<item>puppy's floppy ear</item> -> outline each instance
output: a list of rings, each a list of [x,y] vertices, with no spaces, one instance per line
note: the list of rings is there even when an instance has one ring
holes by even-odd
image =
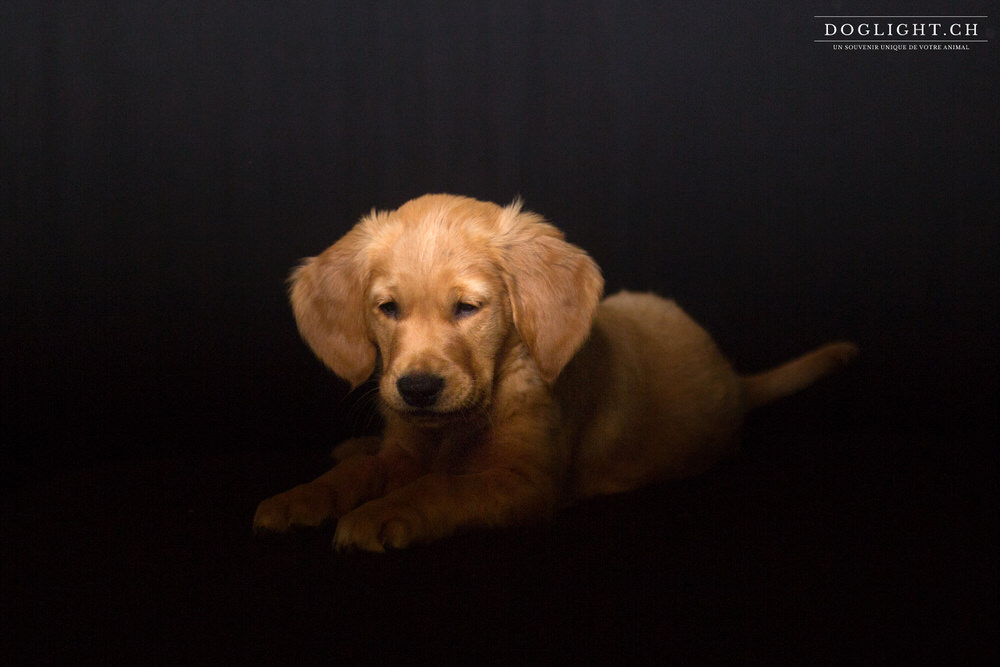
[[[565,241],[562,233],[538,215],[521,210],[521,200],[516,201],[501,211],[498,223],[501,266],[510,296],[515,326],[535,361],[543,378],[548,382],[553,382],[588,336],[603,289],[603,280],[596,264],[583,250]]]
[[[366,317],[365,295],[368,277],[367,255],[367,241],[359,225],[319,256],[306,259],[290,276],[290,297],[299,331],[304,339],[320,360],[355,388],[367,379],[373,372],[376,360],[376,348],[370,337]]]

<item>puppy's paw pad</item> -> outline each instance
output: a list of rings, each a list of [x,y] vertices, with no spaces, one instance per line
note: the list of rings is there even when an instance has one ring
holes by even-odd
[[[354,549],[359,549],[372,552],[383,552],[387,549],[404,549],[414,541],[416,533],[413,523],[390,509],[364,508],[364,507],[343,517],[338,524],[334,539],[334,546],[338,551]]]
[[[253,522],[255,532],[289,532],[294,526],[317,527],[332,518],[332,500],[328,491],[304,485],[265,500],[258,507]]]
[[[394,549],[401,549],[407,547],[413,541],[412,534],[413,531],[408,523],[400,518],[393,518],[385,521],[382,526],[380,532],[380,541],[384,547]]]
[[[378,527],[370,523],[356,518],[349,514],[341,519],[338,524],[333,540],[333,546],[338,552],[343,551],[362,550],[372,552],[384,552],[385,548],[380,539]]]
[[[292,527],[288,514],[288,507],[277,498],[271,498],[260,503],[255,513],[253,521],[253,528],[255,533],[282,533],[290,531]]]

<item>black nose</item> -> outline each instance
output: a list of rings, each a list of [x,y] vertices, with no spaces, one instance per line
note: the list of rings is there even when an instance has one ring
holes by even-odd
[[[437,400],[444,386],[444,379],[437,375],[426,373],[413,373],[400,377],[397,381],[396,385],[400,395],[408,405],[418,408],[426,408],[432,406]]]

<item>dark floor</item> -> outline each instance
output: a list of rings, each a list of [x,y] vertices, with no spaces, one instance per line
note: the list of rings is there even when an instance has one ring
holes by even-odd
[[[389,555],[337,555],[329,548],[330,528],[286,539],[253,538],[249,525],[257,501],[323,471],[323,454],[253,452],[195,459],[118,462],[52,475],[8,494],[2,525],[3,665],[57,664],[382,664],[420,660],[414,664],[603,664],[997,664],[1000,627],[997,568],[998,467],[993,449],[961,437],[863,433],[783,434],[750,425],[743,457],[703,477],[582,504],[546,526],[471,534]]]

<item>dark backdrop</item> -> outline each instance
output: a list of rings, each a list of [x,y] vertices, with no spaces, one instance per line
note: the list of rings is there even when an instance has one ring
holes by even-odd
[[[966,51],[837,51],[818,40],[826,14],[990,14],[996,3],[949,0],[897,3],[432,1],[212,2],[0,0],[0,461],[6,481],[0,498],[0,663],[43,664],[388,664],[395,653],[417,664],[533,664],[563,662],[622,664],[999,664],[997,432],[1000,64],[995,15],[982,22],[985,40]],[[474,533],[380,558],[331,553],[328,528],[273,543],[250,534],[258,500],[319,473],[336,438],[371,426],[370,402],[328,373],[298,338],[283,281],[299,258],[322,251],[372,207],[390,208],[426,191],[450,191],[505,202],[520,194],[602,264],[610,291],[628,286],[672,295],[708,328],[741,370],[759,370],[834,337],[855,339],[863,354],[846,373],[757,413],[748,421],[743,457],[699,478],[579,504],[544,526]]]
[[[856,339],[864,354],[846,379],[817,390],[821,398],[791,404],[776,422],[812,428],[990,431],[996,424],[998,254],[998,45],[991,41],[963,52],[837,52],[821,43],[819,14],[851,14],[850,3],[521,2],[5,2],[0,10],[2,173],[2,401],[4,468],[17,474],[116,458],[281,447],[317,447],[366,423],[365,411],[298,341],[283,282],[298,258],[320,252],[371,207],[389,208],[427,191],[446,191],[506,202],[518,194],[594,255],[610,288],[652,289],[675,297],[714,334],[740,369],[760,369],[830,338]],[[987,2],[950,2],[954,14],[989,14]],[[907,13],[941,14],[941,2],[907,3]],[[866,3],[865,13],[890,13],[892,7]]]

